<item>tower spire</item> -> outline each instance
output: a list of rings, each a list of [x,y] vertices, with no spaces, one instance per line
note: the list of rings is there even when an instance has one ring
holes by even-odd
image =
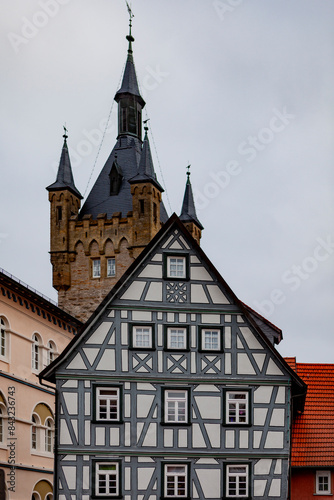
[[[67,139],[68,137],[67,133],[68,131],[65,124],[65,126],[63,126],[64,130],[63,136],[64,140],[58,169],[56,181],[45,189],[49,191],[57,191],[67,189],[73,192],[79,199],[83,199],[81,194],[76,187],[74,181],[70,159],[67,143]]]
[[[194,200],[190,178],[190,164],[185,168],[187,168],[187,178],[185,190],[181,212],[180,219],[184,224],[195,239],[199,242],[201,235],[201,230],[204,229],[197,217]]]

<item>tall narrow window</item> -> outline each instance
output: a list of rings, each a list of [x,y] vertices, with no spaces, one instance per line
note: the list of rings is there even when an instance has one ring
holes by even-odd
[[[37,450],[37,419],[35,415],[33,415],[32,418],[31,437],[31,446],[33,450]]]
[[[119,462],[95,462],[95,496],[100,497],[116,497],[120,496],[120,479]]]
[[[7,336],[6,332],[5,327],[6,326],[4,321],[3,318],[0,318],[0,356],[5,357],[6,357],[7,353],[7,345],[6,347],[7,341]]]
[[[54,343],[55,342],[50,341],[48,342],[48,346],[47,361],[49,365],[55,358],[56,356],[56,347]]]
[[[56,217],[57,223],[61,221],[62,221],[62,206],[57,206],[56,209]]]
[[[101,274],[101,266],[100,259],[96,259],[92,260],[92,277],[95,278],[100,278]]]
[[[145,204],[143,199],[140,199],[139,202],[140,215],[143,215],[145,211]]]
[[[233,465],[226,465],[226,498],[248,498],[248,465],[241,465],[235,464]]]
[[[107,261],[107,277],[112,277],[116,275],[116,269],[115,262],[115,258],[108,258]]]
[[[45,451],[49,453],[52,453],[53,447],[53,441],[54,427],[52,419],[48,418],[46,421],[45,426],[46,424],[45,439]]]
[[[40,362],[40,342],[38,337],[35,333],[33,336],[32,353],[32,369],[37,371],[39,370]]]
[[[188,491],[188,466],[185,464],[165,464],[164,479],[164,497],[169,498],[183,498],[189,496]]]
[[[4,423],[3,414],[3,410],[0,406],[0,443],[3,443],[4,439]]]
[[[157,221],[157,204],[153,202],[153,219],[156,224]]]

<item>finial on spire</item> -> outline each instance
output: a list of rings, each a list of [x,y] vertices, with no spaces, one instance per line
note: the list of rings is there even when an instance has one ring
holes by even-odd
[[[191,164],[189,164],[186,168],[187,170],[187,174],[186,172],[187,178],[187,183],[190,183],[190,170]]]
[[[66,122],[64,126],[63,124],[64,133],[63,137],[65,140],[65,142],[68,137],[67,133],[68,131],[68,129],[66,127]]]
[[[151,119],[149,118],[147,118],[147,119],[143,121],[144,125],[145,134],[145,138],[147,138],[147,133],[149,129],[148,124],[147,126],[147,122]]]
[[[127,1],[126,2],[126,3],[129,15],[129,35],[126,36],[126,38],[129,42],[129,46],[128,51],[130,53],[132,53],[132,42],[134,42],[134,37],[133,37],[131,32],[132,28],[132,19],[134,16],[134,15]]]

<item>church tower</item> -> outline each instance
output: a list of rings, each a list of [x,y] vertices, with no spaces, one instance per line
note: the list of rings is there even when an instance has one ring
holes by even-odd
[[[134,39],[131,33],[131,18],[130,20],[127,58],[121,86],[114,97],[118,107],[118,133],[116,143],[80,211],[82,197],[75,186],[68,152],[66,132],[56,182],[48,186],[51,215],[51,262],[53,266],[53,285],[58,292],[58,306],[82,321],[86,321],[119,279],[169,218],[162,200],[163,189],[157,179],[154,168],[146,125],[144,137],[142,139],[142,111],[146,103],[140,93],[134,63],[132,46]],[[202,227],[196,217],[189,175],[182,210],[181,219],[198,242]]]

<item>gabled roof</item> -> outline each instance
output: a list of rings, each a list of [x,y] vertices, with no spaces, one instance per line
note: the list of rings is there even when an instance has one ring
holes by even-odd
[[[82,199],[82,196],[75,186],[71,165],[67,144],[67,136],[65,133],[64,138],[64,142],[63,146],[59,165],[58,169],[56,182],[45,188],[49,191],[57,191],[61,190],[68,189],[80,199]]]
[[[195,222],[200,229],[204,229],[197,217],[195,206],[190,178],[190,171],[187,174],[187,179],[184,196],[183,201],[180,218],[181,222]]]
[[[292,458],[291,464],[295,467],[334,467],[334,364],[324,364],[296,363],[296,358],[286,358],[286,360],[299,376],[307,385],[307,394],[303,413],[298,415],[295,419],[292,426]]]
[[[191,249],[197,254],[199,259],[206,265],[210,273],[215,276],[215,281],[219,283],[233,305],[229,306],[243,314],[249,323],[265,343],[272,354],[274,355],[281,365],[291,377],[292,383],[292,392],[295,397],[302,398],[306,390],[306,386],[275,349],[272,343],[254,320],[249,311],[244,305],[236,296],[200,247],[187,230],[176,214],[173,214],[167,222],[146,247],[132,264],[105,298],[84,326],[81,331],[56,360],[42,371],[40,375],[40,379],[44,379],[54,382],[57,369],[68,356],[75,351],[77,347],[88,332],[92,328],[102,319],[111,302],[117,299],[117,296],[121,294],[131,282],[134,276],[138,273],[147,257],[158,248],[162,241],[169,237],[173,231],[178,230]],[[221,306],[216,306],[220,311]]]

